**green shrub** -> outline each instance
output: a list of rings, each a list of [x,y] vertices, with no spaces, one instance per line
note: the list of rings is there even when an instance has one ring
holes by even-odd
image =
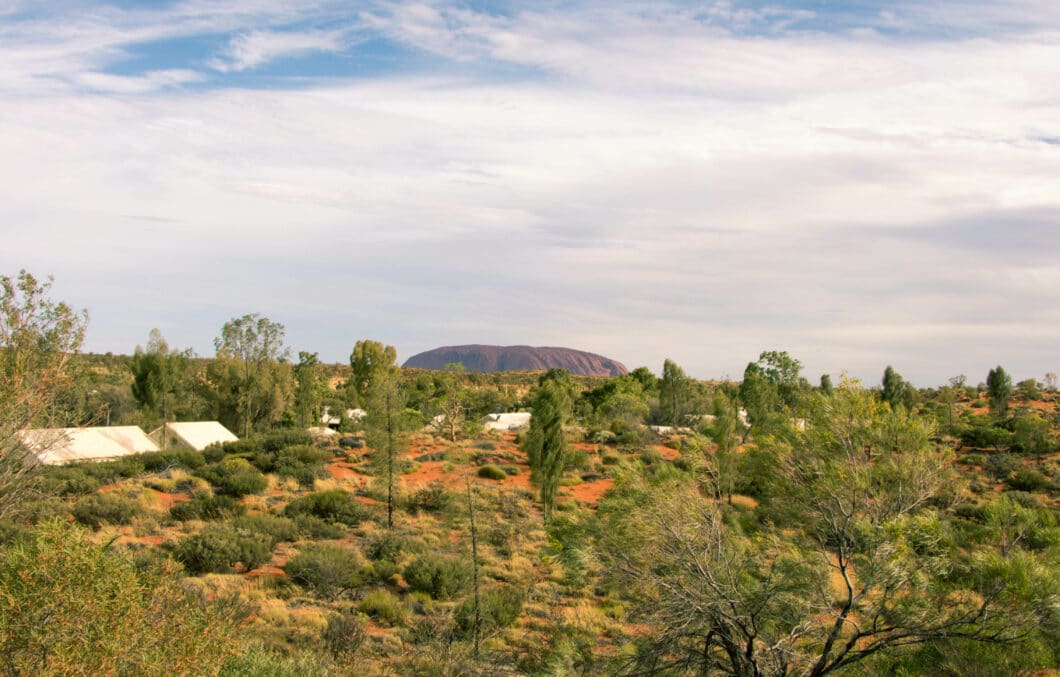
[[[407,611],[400,598],[384,588],[371,591],[360,603],[357,609],[363,614],[392,626],[399,626],[404,624],[407,615]]]
[[[171,468],[183,468],[190,471],[197,470],[205,465],[206,461],[202,453],[193,450],[183,449],[184,450],[168,451],[155,453],[143,454],[141,458],[145,471],[158,473]]]
[[[415,559],[404,569],[403,576],[412,589],[428,593],[436,599],[448,599],[462,592],[471,580],[471,565],[461,558],[433,555],[424,555]]]
[[[371,575],[372,579],[380,583],[389,584],[393,582],[393,577],[401,570],[392,560],[380,559],[371,563]]]
[[[441,512],[448,508],[453,502],[453,495],[445,487],[441,481],[433,481],[410,496],[408,500],[408,509],[412,512]]]
[[[344,537],[348,531],[348,527],[342,523],[332,523],[314,515],[302,514],[293,517],[293,520],[300,534],[308,538],[315,540],[319,540],[338,539]]]
[[[267,451],[279,451],[286,448],[298,445],[312,445],[313,441],[312,435],[303,430],[297,429],[287,429],[274,431],[266,434],[256,440],[262,450]]]
[[[492,451],[496,449],[496,445],[493,441],[487,440],[479,440],[474,443],[474,448],[485,451]]]
[[[504,465],[498,466],[504,471],[506,475],[511,476],[516,476],[521,473],[521,469],[519,466],[511,464],[506,464]]]
[[[176,520],[185,521],[194,519],[203,520],[218,520],[225,519],[245,513],[246,508],[238,503],[233,497],[220,495],[215,497],[205,493],[197,493],[191,497],[191,500],[174,504],[170,510],[170,516]]]
[[[300,444],[273,451],[263,450],[255,454],[253,464],[264,472],[272,472],[284,477],[290,477],[296,479],[302,486],[311,486],[315,478],[326,476],[325,463],[331,458],[331,454],[308,444]]]
[[[291,580],[305,587],[324,599],[334,599],[345,591],[358,587],[364,583],[364,565],[360,552],[350,547],[325,543],[315,543],[310,545],[287,561],[283,568]]]
[[[290,519],[266,513],[251,515],[245,515],[234,520],[232,524],[235,528],[256,534],[260,534],[268,537],[272,547],[281,542],[291,542],[298,539],[300,530],[296,522]]]
[[[480,609],[479,616],[482,630],[504,628],[510,626],[518,619],[522,612],[526,597],[525,591],[515,586],[503,586],[486,589],[480,595]],[[454,609],[454,617],[459,628],[466,632],[474,630],[474,597],[470,596]]]
[[[367,637],[366,623],[355,615],[351,613],[343,613],[329,617],[327,625],[322,635],[325,646],[334,657],[341,657],[356,653]]]
[[[107,462],[87,462],[66,466],[72,468],[78,468],[87,475],[93,477],[102,484],[110,484],[126,478],[131,478],[144,473],[144,468],[142,459],[144,455],[134,455]]]
[[[59,466],[57,467],[49,467],[45,470],[41,479],[46,484],[46,488],[55,490],[48,492],[66,496],[75,496],[92,494],[99,488],[100,482],[97,478],[85,472],[83,468],[75,466]]]
[[[503,480],[507,478],[507,474],[498,466],[492,464],[488,464],[480,467],[477,474],[480,477],[493,480]]]
[[[261,492],[268,486],[267,477],[243,458],[228,458],[222,461],[204,466],[195,473],[212,484],[218,493],[238,497]]]
[[[131,524],[132,520],[143,512],[142,506],[136,501],[113,492],[90,495],[82,499],[75,505],[72,512],[76,521],[87,526],[97,529],[104,524],[119,525]]]
[[[89,675],[94,674],[157,675],[177,673],[177,665],[200,674],[216,674],[225,660],[239,648],[236,626],[239,619],[232,606],[189,598],[178,577],[164,573],[160,566],[137,566],[125,550],[93,542],[82,528],[58,520],[34,528],[23,537],[17,547],[0,548],[0,637],[3,643],[3,673],[14,675]]]
[[[181,539],[174,548],[174,556],[191,574],[218,573],[230,573],[240,562],[246,571],[266,563],[271,555],[271,545],[267,536],[234,528],[228,525],[213,524],[205,527],[201,532]]]
[[[307,494],[294,500],[285,507],[285,514],[289,517],[296,517],[300,515],[311,515],[333,523],[342,523],[350,526],[354,526],[370,517],[370,509],[366,506],[357,502],[351,493],[341,490],[333,490]]]
[[[568,451],[566,466],[569,468],[580,469],[585,469],[589,467],[590,463],[590,456],[588,452],[582,449],[572,449]]]
[[[406,539],[400,535],[390,531],[385,531],[367,540],[365,554],[371,560],[384,560],[397,561],[401,555],[407,548]]]
[[[1007,484],[1013,489],[1020,491],[1033,492],[1039,491],[1045,488],[1049,483],[1048,479],[1041,473],[1033,469],[1027,468],[1022,468],[1013,472],[1006,480]]]
[[[258,644],[243,649],[241,653],[230,657],[221,668],[219,677],[326,677],[332,673],[329,657],[313,651],[294,653],[283,652]],[[324,638],[326,643],[329,631],[325,630]],[[347,638],[353,635],[342,635]]]

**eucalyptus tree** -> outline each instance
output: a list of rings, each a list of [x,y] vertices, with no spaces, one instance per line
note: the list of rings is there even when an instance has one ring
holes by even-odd
[[[529,430],[521,448],[527,454],[531,472],[530,481],[538,490],[546,523],[550,521],[561,477],[569,457],[563,429],[570,417],[573,404],[570,384],[561,378],[543,378],[533,396],[532,415]]]
[[[214,393],[222,406],[234,411],[244,436],[250,436],[255,424],[276,421],[285,408],[290,395],[290,369],[286,362],[289,352],[283,345],[285,332],[283,325],[256,314],[248,314],[225,323],[219,336],[214,341],[217,357],[210,376],[214,383]]]
[[[1008,408],[1008,401],[1012,393],[1012,380],[1008,373],[1000,365],[989,371],[986,380],[989,399],[989,407],[991,412],[1003,419],[1007,416]]]

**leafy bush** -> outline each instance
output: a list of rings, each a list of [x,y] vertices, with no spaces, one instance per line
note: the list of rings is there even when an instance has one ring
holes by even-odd
[[[336,539],[341,538],[346,535],[348,528],[345,524],[329,522],[317,516],[306,514],[302,514],[293,517],[293,520],[300,534],[314,540],[323,539]]]
[[[170,468],[178,467],[193,471],[202,467],[207,463],[201,452],[186,449],[181,450],[144,454],[141,459],[146,472],[160,472]]]
[[[296,517],[300,515],[311,515],[332,523],[342,523],[352,527],[370,517],[370,511],[366,506],[357,502],[351,493],[341,490],[332,490],[307,494],[294,500],[285,507],[285,514],[290,517]]]
[[[137,566],[124,550],[94,543],[82,528],[58,520],[33,528],[17,547],[0,548],[0,636],[4,646],[4,673],[26,675],[93,674],[159,675],[176,673],[178,665],[201,674],[216,674],[225,660],[237,650],[236,617],[232,606],[189,598],[178,577],[165,574],[160,566]]]
[[[72,512],[76,521],[87,526],[97,529],[104,524],[121,525],[131,524],[132,520],[143,512],[142,506],[136,501],[113,492],[96,494],[84,498],[75,505]]]
[[[522,612],[526,597],[525,591],[515,586],[502,586],[488,589],[480,593],[480,621],[482,629],[497,629],[510,626],[518,619]],[[454,609],[454,617],[459,628],[466,632],[474,630],[474,597],[470,596]]]
[[[441,481],[433,481],[410,496],[408,500],[408,509],[413,512],[442,512],[453,503],[453,495],[445,487]]]
[[[230,573],[240,562],[246,571],[255,568],[268,561],[271,555],[271,547],[268,536],[253,533],[227,525],[216,524],[205,527],[200,533],[180,539],[174,550],[174,557],[183,564],[191,574],[216,573]]]
[[[191,497],[191,500],[174,504],[170,510],[170,516],[176,520],[185,521],[194,519],[203,520],[218,520],[225,519],[245,513],[246,508],[238,503],[230,496],[214,496],[204,493],[197,493]]]
[[[290,542],[298,539],[300,530],[296,522],[290,519],[270,514],[263,513],[252,515],[245,515],[234,520],[232,524],[236,528],[251,533],[264,535],[268,537],[272,547],[281,542]]]
[[[414,560],[404,569],[403,576],[412,589],[428,593],[436,599],[448,599],[462,592],[471,580],[471,565],[460,558],[431,555],[423,555]]]
[[[66,467],[79,469],[87,475],[93,477],[102,484],[109,484],[114,483],[122,479],[134,477],[144,472],[143,455],[134,455],[107,462],[86,462]]]
[[[480,467],[477,474],[480,477],[493,480],[503,480],[507,478],[507,474],[498,466],[492,464],[488,464]]]
[[[367,636],[366,623],[352,613],[344,613],[329,617],[327,625],[322,635],[326,647],[333,656],[339,657],[355,653],[364,642]]]
[[[401,555],[407,548],[406,539],[392,531],[384,531],[367,541],[365,554],[371,560],[382,560],[397,561]]]
[[[1007,484],[1013,489],[1021,491],[1032,492],[1039,491],[1045,488],[1049,483],[1047,478],[1041,473],[1033,469],[1027,468],[1022,468],[1013,472],[1006,480]]]
[[[45,491],[65,496],[72,496],[92,494],[99,488],[100,482],[97,478],[85,472],[83,468],[75,466],[60,466],[56,467],[47,467],[41,479],[46,486]]]
[[[345,591],[362,585],[364,581],[364,565],[360,552],[350,547],[333,544],[321,543],[310,545],[296,555],[290,558],[283,568],[292,580],[326,599],[333,599]]]
[[[389,591],[384,589],[378,589],[369,593],[359,604],[358,611],[392,626],[399,626],[404,624],[408,612],[399,598]]]
[[[239,458],[228,458],[220,462],[207,465],[199,469],[196,474],[209,482],[219,493],[237,497],[258,493],[264,490],[268,483],[267,478],[247,461]]]

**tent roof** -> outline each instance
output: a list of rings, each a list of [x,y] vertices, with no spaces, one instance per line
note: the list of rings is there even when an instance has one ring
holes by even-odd
[[[492,414],[488,415],[485,427],[488,430],[497,430],[504,431],[513,430],[528,425],[531,419],[531,413],[527,412],[515,412],[513,413],[506,413]]]
[[[178,438],[185,444],[195,450],[201,451],[211,444],[218,443],[237,441],[238,437],[217,421],[199,421],[197,422],[170,422],[166,424],[166,429]]]
[[[46,429],[33,429],[20,431],[19,436],[23,444],[33,452],[42,463],[51,465],[90,460],[105,460],[138,453],[159,451],[158,446],[137,426]]]

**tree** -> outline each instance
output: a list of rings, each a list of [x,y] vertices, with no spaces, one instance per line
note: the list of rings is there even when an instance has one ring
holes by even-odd
[[[1007,416],[1008,408],[1008,401],[1012,393],[1012,379],[999,364],[996,368],[989,370],[987,378],[987,386],[990,411],[1002,419]]]
[[[533,399],[531,423],[522,447],[527,456],[531,470],[530,482],[538,489],[546,523],[550,521],[560,480],[566,465],[568,454],[563,428],[570,416],[572,405],[572,397],[568,386],[560,380],[548,379],[539,385]]]
[[[80,349],[87,323],[87,313],[75,310],[66,304],[49,299],[51,278],[42,283],[23,269],[16,278],[0,275],[0,520],[12,514],[36,488],[32,478],[38,464],[21,442],[20,431],[29,428],[49,428],[63,426],[58,398],[69,383],[68,369],[70,357]],[[46,445],[62,442],[58,433],[52,440],[37,440]]]
[[[821,375],[820,380],[820,384],[819,389],[821,393],[827,395],[831,395],[833,391],[833,386],[832,381],[830,375],[826,373]]]
[[[1042,455],[1049,452],[1053,448],[1052,429],[1048,421],[1034,413],[1027,413],[1017,416],[1014,425],[1013,440],[1025,453],[1035,454],[1037,465],[1042,465]]]
[[[726,497],[731,505],[736,478],[737,468],[736,445],[738,420],[736,410],[724,392],[720,389],[715,392],[713,403],[715,420],[711,431],[716,447],[713,459],[708,459],[708,471],[714,480],[716,498]]]
[[[300,351],[298,364],[294,368],[294,376],[297,384],[294,397],[295,416],[300,427],[304,427],[320,425],[320,420],[323,409],[323,400],[327,389],[323,379],[318,354]]]
[[[1018,553],[978,552],[954,566],[952,537],[939,508],[951,491],[949,459],[930,443],[931,428],[905,412],[882,408],[873,394],[843,382],[831,398],[816,394],[808,404],[808,430],[775,447],[777,491],[769,500],[778,504],[772,515],[789,515],[789,525],[757,524],[753,534],[743,530],[754,522],[728,519],[721,505],[700,495],[695,483],[676,476],[658,487],[633,479],[600,506],[602,555],[617,583],[633,597],[640,617],[660,629],[637,656],[635,670],[655,674],[827,675],[883,654],[898,656],[909,646],[954,641],[997,643],[1017,641],[1039,625],[1035,608],[1046,609],[1056,586],[1029,587],[1025,581],[1046,576],[1047,565]]]
[[[664,361],[662,376],[659,382],[659,392],[660,406],[663,422],[673,426],[683,425],[689,410],[689,402],[692,390],[692,381],[678,365],[669,358]]]
[[[220,390],[232,397],[245,436],[250,436],[255,423],[276,418],[285,407],[289,388],[288,375],[277,368],[279,362],[287,358],[288,353],[283,344],[285,330],[283,325],[256,314],[249,314],[225,323],[220,336],[214,341],[221,370],[213,374],[219,382]]]
[[[161,421],[162,425],[174,419],[175,405],[182,390],[192,352],[189,350],[181,352],[170,348],[158,329],[151,329],[146,350],[137,344],[130,366],[133,376],[131,387],[132,394],[143,410],[154,419]],[[162,435],[163,447],[168,436]]]
[[[436,375],[434,381],[434,389],[437,410],[442,418],[439,423],[439,428],[445,428],[450,441],[455,442],[457,438],[457,433],[463,424],[467,407],[466,402],[466,393],[458,387],[456,375],[464,372],[464,366],[460,363],[453,363],[446,366],[444,372]]]
[[[779,397],[782,404],[789,407],[795,407],[800,393],[804,388],[804,380],[799,376],[802,366],[801,362],[791,356],[785,351],[763,351],[759,357],[758,363],[762,373],[768,381],[776,386]]]
[[[405,409],[406,397],[400,378],[400,371],[396,364],[397,353],[395,348],[372,340],[357,341],[351,355],[352,381],[358,396],[367,412],[364,423],[368,444],[376,451],[375,464],[385,475],[387,502],[387,528],[392,529],[395,499],[395,465],[399,454],[407,448],[406,426],[403,416]]]
[[[881,400],[895,409],[901,402],[902,393],[905,385],[903,378],[889,365],[885,369],[882,380]]]

